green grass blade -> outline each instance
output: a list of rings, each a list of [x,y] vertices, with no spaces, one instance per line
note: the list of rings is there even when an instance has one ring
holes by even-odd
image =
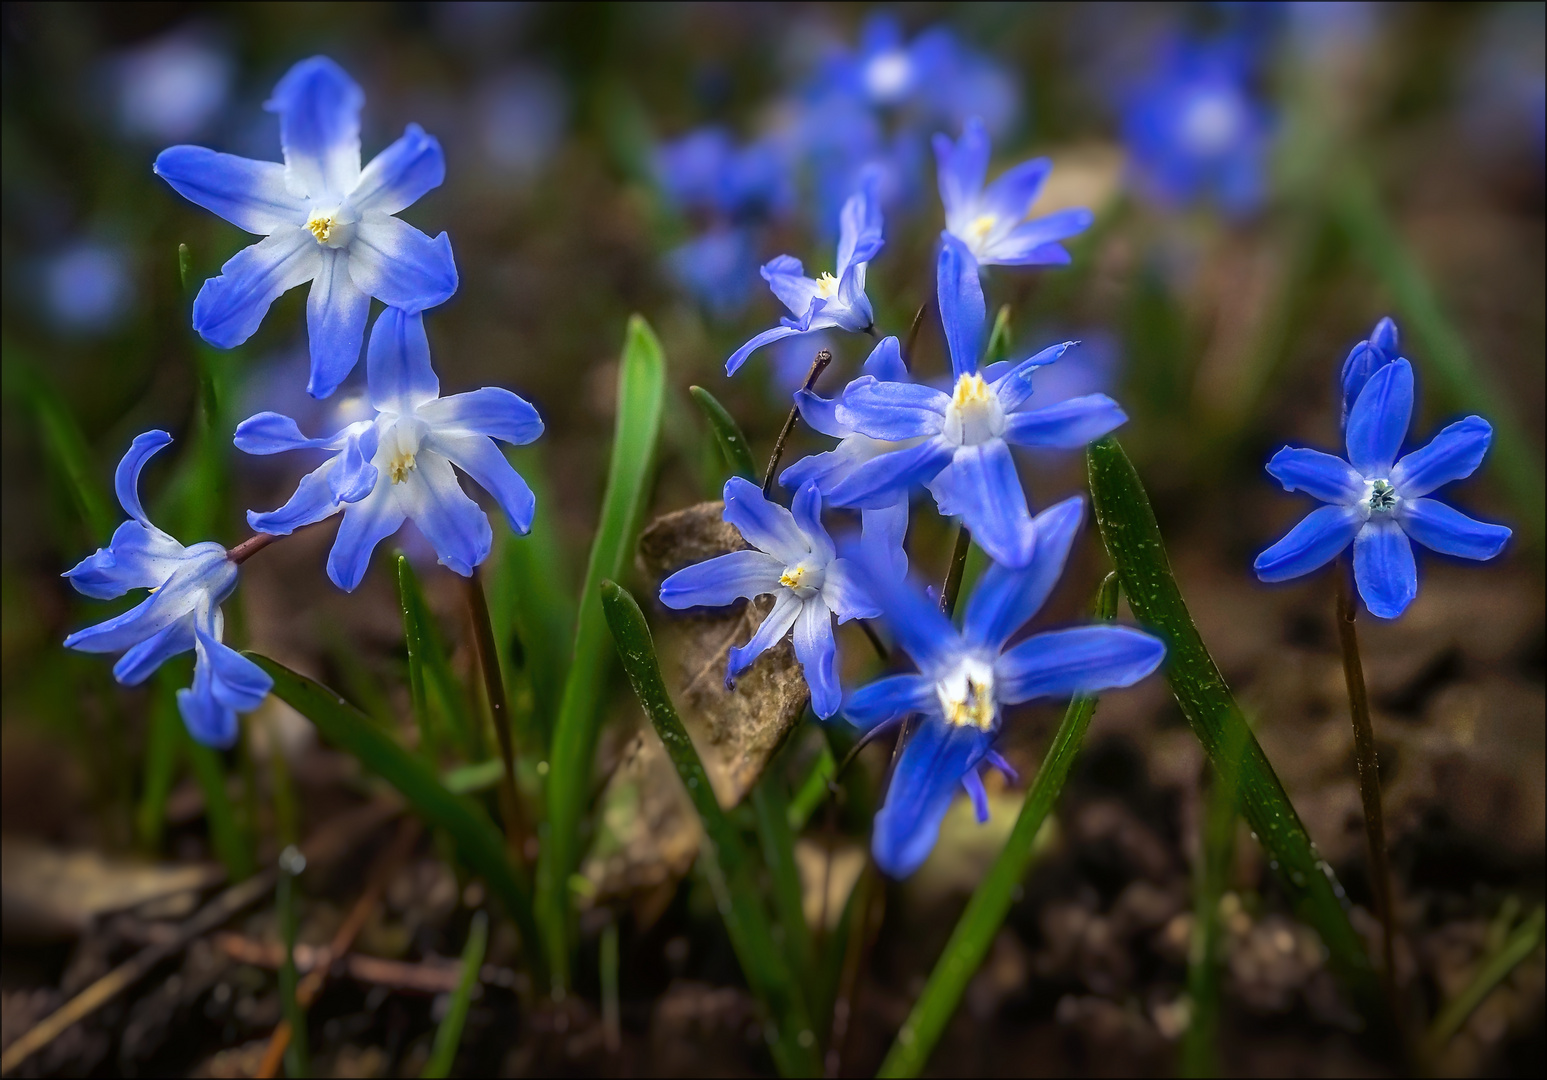
[[[756,481],[756,468],[745,436],[736,420],[710,392],[697,385],[689,387],[689,392],[709,423],[717,444],[732,475]]]
[[[788,804],[780,785],[780,778],[766,769],[764,775],[753,788],[751,800],[764,860],[772,880],[773,903],[784,945],[802,985],[809,985],[814,965],[811,939],[804,915],[802,886],[794,857],[794,838],[788,823]]]
[[[828,795],[828,784],[836,774],[837,763],[827,742],[824,738],[816,760],[789,802],[787,809],[787,819],[791,833],[799,833]]]
[[[1180,1075],[1184,1077],[1210,1077],[1220,1075],[1217,1048],[1220,1005],[1221,920],[1219,910],[1234,852],[1236,791],[1232,783],[1216,771],[1206,797],[1201,840],[1201,855],[1194,876],[1194,922],[1190,944],[1187,984],[1190,1014],[1180,1047]]]
[[[1547,909],[1539,906],[1510,936],[1499,950],[1484,961],[1470,984],[1440,1010],[1424,1039],[1421,1059],[1434,1065],[1434,1056],[1440,1053],[1475,1010],[1510,973],[1541,947],[1547,927]]]
[[[473,990],[478,981],[487,945],[488,931],[488,916],[480,910],[474,915],[461,958],[461,966],[458,984],[445,1015],[437,1029],[430,1058],[420,1075],[425,1078],[441,1078],[449,1076],[461,1038]]]
[[[399,552],[396,565],[399,602],[403,618],[412,710],[419,733],[421,754],[432,764],[439,759],[438,742],[429,713],[424,669],[425,663],[424,656],[427,649],[426,635],[422,626],[417,584],[407,557]]]
[[[1012,346],[1010,321],[1011,309],[1010,304],[1004,304],[998,309],[989,338],[984,360],[985,365],[1007,359]]]
[[[1277,867],[1278,875],[1300,918],[1317,930],[1329,954],[1332,969],[1345,981],[1366,1021],[1390,1032],[1392,1017],[1361,938],[1352,926],[1332,870],[1321,858],[1195,627],[1169,565],[1161,533],[1141,481],[1117,440],[1109,436],[1088,449],[1089,478],[1098,525],[1137,621],[1166,641],[1168,651],[1164,670],[1171,689],[1197,738],[1222,776],[1235,776],[1238,809]]]
[[[278,976],[278,984],[282,1013],[290,1028],[290,1036],[284,1052],[285,1073],[291,1077],[305,1077],[310,1075],[306,1013],[297,999],[298,977],[294,960],[297,932],[295,879],[304,869],[306,860],[297,847],[289,846],[280,855],[276,891],[276,910],[280,928],[283,950]]]
[[[556,991],[568,986],[571,917],[568,879],[578,863],[580,820],[591,794],[591,774],[599,711],[612,654],[600,602],[600,581],[619,577],[633,549],[639,522],[648,500],[649,482],[664,400],[665,361],[659,344],[647,323],[636,315],[630,322],[619,372],[616,427],[606,490],[580,597],[573,649],[550,754],[547,831],[539,861],[537,902]]]
[[[1008,839],[969,902],[921,994],[877,1074],[884,1077],[912,1077],[922,1071],[943,1030],[954,1013],[969,982],[982,963],[1037,852],[1036,840],[1064,785],[1094,713],[1097,698],[1076,698],[1070,702],[1063,720],[1030,787]],[[1109,574],[1097,593],[1097,616],[1108,621],[1115,616],[1118,594],[1117,576]]]
[[[700,852],[700,865],[707,875],[748,985],[768,1016],[765,1032],[774,1061],[782,1075],[820,1075],[821,1067],[815,1050],[816,1040],[803,995],[784,953],[777,947],[755,878],[755,865],[736,826],[720,807],[700,760],[663,683],[652,639],[642,613],[630,593],[610,581],[600,588],[602,607],[631,686],[667,749],[704,826],[706,841]]]
[[[491,789],[498,784],[503,775],[503,762],[497,758],[482,762],[456,767],[441,774],[441,781],[447,789],[456,794],[466,794]]]
[[[529,886],[507,858],[501,836],[478,803],[449,792],[423,762],[399,745],[362,713],[326,687],[260,654],[246,653],[275,680],[273,693],[310,720],[324,740],[347,752],[401,793],[424,821],[450,835],[467,867],[484,878],[518,926],[527,960],[536,969],[542,968],[542,956],[533,916]]]
[[[4,351],[5,391],[8,397],[15,392],[36,420],[47,456],[68,488],[93,543],[105,544],[121,518],[100,475],[87,440],[74,416],[53,386],[7,342]]]
[[[136,832],[140,845],[149,852],[159,851],[164,833],[166,806],[175,775],[182,723],[173,694],[162,692],[155,695],[150,707],[143,765],[140,799],[136,811]]]
[[[427,725],[438,745],[441,734],[449,734],[463,757],[472,761],[483,758],[482,727],[474,721],[463,684],[454,672],[417,577],[409,562],[399,552],[397,568],[400,602],[404,608],[405,632],[410,622],[410,607],[414,630],[421,646],[419,657],[425,695]],[[438,726],[431,717],[429,704],[433,694],[441,720]],[[410,652],[410,674],[412,690],[413,656]]]

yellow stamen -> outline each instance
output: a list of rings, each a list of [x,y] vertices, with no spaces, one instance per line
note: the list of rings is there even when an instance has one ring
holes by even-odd
[[[332,217],[318,214],[310,218],[306,224],[307,229],[313,234],[318,243],[327,243],[331,237],[334,224]]]
[[[388,465],[388,474],[392,484],[399,484],[404,482],[408,473],[415,468],[415,456],[411,453],[400,453],[394,456]]]
[[[787,569],[781,576],[779,585],[793,589],[800,587],[805,576],[805,572],[803,567],[798,566],[791,569]]]
[[[817,282],[816,297],[824,299],[830,298],[837,293],[839,286],[839,280],[830,273],[824,271]]]
[[[974,679],[969,676],[967,680],[967,694],[965,700],[950,703],[948,719],[953,725],[960,726],[972,725],[987,732],[992,729],[994,717],[994,704],[992,694],[989,686]]]
[[[977,240],[984,240],[997,224],[998,220],[995,215],[985,214],[976,218],[969,227],[968,231]]]
[[[959,378],[954,389],[953,402],[959,409],[969,405],[987,403],[992,397],[991,389],[980,373],[973,373]]]

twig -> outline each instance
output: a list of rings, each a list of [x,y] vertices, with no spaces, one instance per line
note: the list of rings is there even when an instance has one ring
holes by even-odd
[[[762,489],[765,499],[771,490],[775,474],[787,440],[793,429],[799,416],[798,406],[793,405],[778,436],[762,481]],[[810,391],[817,379],[832,359],[830,350],[822,349],[816,355],[803,385],[803,389]]]
[[[910,326],[905,344],[900,353],[900,357],[905,368],[910,368],[917,339],[930,307],[930,301],[926,300],[919,308]]]
[[[487,601],[479,571],[475,568],[466,583],[469,609],[471,613],[477,654],[482,672],[493,724],[500,748],[503,770],[500,800],[508,844],[520,864],[524,859],[527,836],[515,776],[514,758],[508,705]]]
[[[858,622],[860,627],[865,634],[871,645],[884,665],[890,663],[890,652],[879,636],[870,619],[859,619]]]
[[[1337,622],[1354,735],[1355,760],[1366,831],[1372,888],[1377,914],[1382,926],[1382,978],[1395,1017],[1400,1015],[1396,994],[1393,944],[1394,920],[1390,871],[1385,839],[1377,757],[1356,627],[1357,612],[1350,585],[1351,567],[1340,559],[1334,574],[1337,584]]]
[[[966,561],[971,541],[970,531],[962,523],[958,530],[940,597],[940,610],[949,618],[954,617],[954,610],[961,585]]]
[[[460,964],[448,959],[427,960],[417,963],[391,960],[355,953],[333,958],[328,948],[298,945],[294,952],[297,969],[308,974],[338,975],[365,984],[382,986],[397,991],[431,995],[453,992],[457,988]],[[255,941],[235,932],[219,932],[211,940],[219,951],[236,962],[270,970],[277,969],[282,959],[282,947],[277,943]],[[507,969],[484,964],[480,972],[480,981],[493,985],[517,986],[521,977]]]

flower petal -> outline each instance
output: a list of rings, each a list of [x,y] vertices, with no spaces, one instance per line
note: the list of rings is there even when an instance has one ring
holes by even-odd
[[[542,434],[544,425],[535,408],[516,394],[499,387],[487,387],[427,402],[418,409],[418,415],[440,435],[457,438],[480,435],[519,445],[532,442]]]
[[[1034,635],[1002,654],[995,663],[996,690],[1001,703],[1014,704],[1037,698],[1058,698],[1129,686],[1155,671],[1165,656],[1165,647],[1158,639],[1133,628],[1118,626],[1088,626]]]
[[[906,382],[881,382],[870,376],[862,376],[847,384],[835,414],[839,423],[852,430],[880,440],[895,441],[938,434],[942,429],[946,412],[951,400],[950,396],[934,387]]]
[[[347,507],[328,559],[327,569],[330,579],[343,591],[352,592],[363,578],[375,546],[400,528],[406,516],[393,489],[399,485],[379,484],[376,490],[365,499]],[[307,484],[318,473],[312,473],[290,503],[298,503]]]
[[[500,506],[512,530],[519,535],[526,535],[530,530],[535,511],[535,494],[494,442],[486,436],[476,435],[453,437],[433,431],[425,444],[443,455],[493,497]]]
[[[273,679],[253,662],[201,630],[198,634],[198,642],[201,647],[200,663],[208,664],[212,680],[212,693],[216,700],[226,707],[242,712],[251,711],[259,707],[272,688]]]
[[[872,850],[878,867],[892,878],[908,877],[925,861],[937,841],[941,822],[964,776],[973,769],[987,751],[989,736],[974,725],[950,725],[941,720],[929,719],[919,726],[901,753],[883,804],[875,819]]]
[[[778,593],[773,608],[746,644],[729,650],[726,678],[726,687],[732,686],[734,678],[753,663],[763,652],[780,642],[799,616],[803,605],[792,591],[781,589]]]
[[[426,133],[418,124],[410,123],[401,137],[376,156],[361,172],[357,185],[349,194],[349,202],[358,212],[377,211],[390,215],[398,213],[444,182],[445,174],[444,156],[438,140]]]
[[[296,63],[279,82],[264,109],[279,114],[282,144],[293,191],[319,201],[340,200],[354,188],[360,174],[360,135],[359,114],[365,100],[362,90],[335,61],[321,55]]]
[[[812,710],[819,719],[828,719],[838,711],[842,696],[836,672],[836,646],[831,623],[831,613],[819,597],[812,597],[804,602],[794,627],[793,645],[810,692]]]
[[[951,463],[955,448],[936,435],[915,446],[882,454],[861,465],[826,492],[829,501],[836,506],[876,509],[891,506],[906,498],[910,488],[930,480]]]
[[[861,510],[861,545],[866,560],[879,573],[885,573],[897,579],[905,578],[908,567],[908,558],[904,544],[910,518],[909,502],[905,497],[890,507]]]
[[[842,439],[853,433],[847,427],[838,421],[836,411],[840,403],[841,397],[825,398],[808,389],[802,388],[793,394],[794,403],[804,423],[821,434],[836,438]]]
[[[817,485],[809,482],[798,490],[791,507],[794,518],[813,554],[819,561],[830,562],[836,557],[836,550],[830,537],[821,521],[822,497]]]
[[[161,151],[152,170],[185,198],[250,233],[267,235],[287,225],[303,225],[307,219],[309,207],[306,199],[290,192],[287,187],[285,166],[277,162],[257,161],[196,146],[180,145]]]
[[[334,392],[357,364],[364,339],[371,298],[357,287],[349,270],[349,256],[344,250],[322,249],[321,262],[308,297],[307,318],[310,358],[310,373],[307,392],[315,398],[326,398]]]
[[[937,267],[938,300],[945,336],[948,343],[954,376],[976,373],[984,345],[986,307],[976,260],[960,240],[949,234],[944,234]]]
[[[1381,618],[1391,619],[1400,616],[1416,596],[1418,583],[1415,560],[1407,536],[1396,522],[1389,520],[1372,520],[1359,532],[1354,541],[1354,573],[1359,590],[1370,613]]]
[[[1254,569],[1261,581],[1280,582],[1304,575],[1329,562],[1347,547],[1363,524],[1364,518],[1358,506],[1321,506],[1314,510],[1278,542],[1260,554],[1254,562]]]
[[[937,477],[931,487],[942,516],[962,516],[973,537],[991,558],[1010,567],[1023,567],[1031,560],[1035,544],[1035,534],[1023,489],[1008,447],[1001,439],[961,448],[955,452],[949,471]]]
[[[1477,560],[1488,560],[1498,555],[1513,532],[1507,527],[1478,521],[1436,500],[1419,498],[1402,500],[1397,509],[1397,520],[1409,537],[1435,551],[1452,556]]]
[[[378,429],[372,425],[365,427],[359,434],[350,436],[341,452],[336,457],[334,467],[328,473],[328,488],[333,501],[339,504],[357,502],[369,495],[376,487],[379,475],[378,470],[372,462],[377,450],[379,441]]]
[[[945,134],[936,134],[933,139],[933,147],[937,161],[937,182],[942,205],[948,218],[962,208],[967,208],[976,202],[985,182],[991,151],[989,138],[982,121],[974,117],[965,122],[960,139],[953,143]]]
[[[152,527],[142,507],[137,488],[139,475],[149,458],[173,441],[170,434],[157,428],[137,435],[115,470],[115,492],[122,508],[135,520],[148,527]]]
[[[1015,412],[1033,391],[1033,375],[1036,369],[1058,361],[1068,349],[1076,345],[1077,341],[1066,341],[1048,347],[1011,367],[1007,362],[991,365],[984,370],[984,375],[993,385],[1002,409],[1007,413]],[[1004,364],[1003,370],[996,376],[990,376],[989,371]]]
[[[1073,496],[1045,510],[1032,521],[1035,549],[1027,567],[1017,570],[995,562],[986,570],[968,600],[963,623],[964,636],[971,642],[984,646],[997,653],[1014,633],[1040,610],[1060,577],[1083,519],[1084,503],[1082,496]]]
[[[852,473],[855,468],[877,456],[875,447],[887,445],[860,435],[850,435],[831,451],[810,455],[791,464],[779,475],[779,482],[784,487],[797,489],[809,482],[814,483],[825,492]]]
[[[789,255],[779,255],[760,268],[760,273],[775,295],[794,316],[799,317],[807,311],[818,290],[818,282],[805,275],[801,261]]]
[[[1349,414],[1346,436],[1350,464],[1367,478],[1384,478],[1389,474],[1408,430],[1414,398],[1413,372],[1407,360],[1399,358],[1377,371],[1371,376]]]
[[[458,276],[448,236],[444,231],[433,239],[406,222],[378,211],[362,214],[353,240],[348,247],[350,273],[356,285],[364,292],[390,306],[414,312],[438,306],[454,294],[458,286]]]
[[[235,710],[221,703],[215,695],[213,672],[207,663],[196,662],[193,687],[178,690],[177,697],[179,711],[191,737],[200,744],[222,749],[235,745],[238,730],[238,722]]]
[[[399,498],[408,516],[435,548],[441,564],[464,577],[470,577],[474,568],[486,559],[492,547],[492,528],[484,511],[463,491],[448,460],[435,453],[423,453],[417,454],[415,467],[405,478]]]
[[[295,492],[283,506],[275,510],[263,513],[247,511],[248,524],[256,531],[278,536],[288,535],[298,528],[325,519],[343,508],[334,498],[328,477],[339,461],[335,456],[302,478]]]
[[[1359,501],[1365,487],[1364,478],[1343,459],[1313,449],[1285,447],[1274,455],[1266,467],[1267,472],[1280,482],[1286,491],[1302,490],[1324,503],[1347,504]]]
[[[986,253],[983,261],[998,265],[1020,266],[1027,265],[1063,265],[1071,261],[1068,252],[1057,241],[1079,234],[1089,228],[1095,219],[1092,212],[1084,208],[1070,208],[1019,224],[1001,239],[992,244]]]
[[[912,579],[889,577],[881,568],[850,556],[848,568],[864,591],[880,609],[885,623],[892,633],[898,648],[912,658],[920,670],[927,673],[959,654],[963,647],[961,635],[935,602]]]
[[[1031,208],[1052,168],[1052,161],[1045,156],[1018,163],[1005,171],[984,189],[980,205],[983,211],[1009,221],[1023,222],[1029,215]],[[1064,236],[1048,235],[1049,240],[1060,239]]]
[[[234,445],[245,453],[253,455],[270,455],[297,449],[334,449],[334,439],[308,438],[304,436],[293,418],[274,412],[262,412],[246,419],[237,426],[233,440]]]
[[[141,684],[168,659],[195,647],[194,615],[190,612],[129,649],[113,666],[114,679],[122,685],[133,686]]]
[[[933,681],[917,672],[882,677],[849,694],[842,704],[843,716],[854,726],[862,730],[893,722],[908,715],[939,708]]]
[[[975,816],[979,824],[985,824],[990,818],[990,809],[987,792],[979,772],[974,768],[966,773],[962,778],[962,785],[973,804]]]
[[[732,477],[726,482],[723,492],[725,508],[722,518],[738,530],[747,543],[780,559],[788,566],[797,563],[810,553],[810,542],[801,530],[790,510],[768,500],[757,485],[741,477]]]
[[[834,273],[841,279],[847,277],[851,268],[867,262],[876,256],[883,246],[883,219],[878,190],[878,176],[872,171],[867,171],[861,180],[859,189],[846,200],[840,212],[840,235]]]
[[[1007,417],[1004,439],[1008,442],[1020,445],[1072,449],[1081,448],[1126,422],[1126,415],[1119,405],[1106,394],[1097,393],[1074,398],[1039,409],[1016,412]]]
[[[183,562],[185,548],[173,538],[155,527],[131,519],[123,523],[115,531],[109,545],[83,560],[64,575],[76,590],[95,599],[113,599],[135,588],[155,588],[167,581]]]
[[[430,352],[422,314],[388,306],[378,317],[373,327],[367,352],[367,372],[370,401],[374,409],[406,414],[439,397],[439,382],[431,364]]]
[[[774,341],[804,333],[801,329],[781,324],[756,335],[736,350],[726,362],[726,375],[734,375],[755,350]]]
[[[696,607],[723,607],[743,598],[748,599],[780,591],[779,579],[785,568],[784,562],[773,555],[755,550],[739,550],[715,557],[679,570],[664,580],[660,590],[660,600],[666,607],[679,610]]]
[[[193,304],[193,327],[207,342],[220,348],[232,348],[242,344],[255,332],[273,301],[290,289],[314,278],[322,268],[322,250],[308,231],[301,226],[286,226],[239,252],[224,264],[220,276],[206,280]]]
[[[910,375],[906,366],[902,360],[899,341],[894,335],[888,335],[880,340],[867,358],[862,367],[862,374],[872,376],[882,382],[910,382]]]
[[[1491,444],[1492,427],[1485,419],[1474,415],[1448,425],[1427,445],[1403,457],[1392,469],[1390,480],[1404,499],[1419,498],[1450,482],[1470,476],[1480,465]]]

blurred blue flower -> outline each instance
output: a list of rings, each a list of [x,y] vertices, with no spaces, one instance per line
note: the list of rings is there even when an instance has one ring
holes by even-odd
[[[410,519],[437,550],[440,563],[466,577],[489,555],[493,532],[484,511],[460,488],[453,464],[493,496],[517,534],[529,531],[535,508],[534,494],[494,443],[495,439],[518,445],[536,440],[544,426],[532,405],[507,390],[490,387],[441,399],[421,314],[389,307],[379,316],[372,331],[367,356],[368,385],[375,418],[352,423],[328,438],[307,439],[292,418],[271,412],[259,413],[238,425],[234,444],[246,453],[263,455],[304,448],[332,451],[327,461],[303,478],[295,494],[282,508],[266,513],[248,512],[249,523],[255,530],[280,536],[343,511],[344,517],[328,560],[328,576],[340,588],[351,592],[362,580],[375,546]]]
[[[1108,395],[1094,394],[1039,409],[1029,409],[1033,370],[1057,360],[1074,342],[1052,346],[1019,363],[1001,362],[979,373],[978,364],[985,342],[985,306],[976,264],[959,240],[947,235],[938,262],[938,301],[955,377],[953,392],[909,382],[883,381],[865,374],[846,387],[835,416],[845,427],[879,440],[907,444],[905,448],[894,448],[858,466],[826,494],[834,505],[862,508],[889,507],[916,485],[927,484],[943,516],[960,516],[984,551],[995,561],[1015,568],[1032,558],[1034,538],[1026,499],[1008,445],[1079,447],[1121,425],[1127,417]]]
[[[794,194],[788,163],[779,141],[768,137],[739,148],[726,130],[716,127],[704,127],[658,147],[654,167],[662,191],[679,209],[701,212],[719,220],[740,221],[761,220],[786,213],[793,203]]]
[[[45,265],[43,276],[45,309],[56,326],[66,333],[97,334],[111,329],[118,324],[130,308],[134,291],[126,255],[121,249],[84,241],[49,258]]]
[[[1395,321],[1385,316],[1375,326],[1368,339],[1359,342],[1350,352],[1345,361],[1340,378],[1342,397],[1342,422],[1346,428],[1350,412],[1370,378],[1381,368],[1399,358],[1399,333]]]
[[[1230,216],[1253,212],[1264,199],[1266,162],[1272,126],[1269,113],[1253,96],[1248,86],[1253,52],[1240,37],[1206,42],[1175,38],[1167,42],[1155,69],[1127,95],[1122,131],[1132,158],[1132,166],[1139,189],[1164,205],[1175,205],[1211,197]]]
[[[946,217],[946,231],[958,239],[979,265],[1012,265],[1067,264],[1071,258],[1060,242],[1089,228],[1095,216],[1086,208],[1068,208],[1038,219],[1030,219],[1031,210],[1053,165],[1048,158],[1030,159],[1011,168],[984,188],[991,151],[989,137],[982,121],[974,117],[967,122],[959,141],[953,143],[947,135],[936,134],[933,143],[938,165],[938,186]]]
[[[1315,510],[1254,562],[1259,579],[1274,583],[1304,575],[1331,561],[1352,543],[1355,579],[1368,610],[1381,619],[1400,617],[1418,593],[1417,571],[1410,540],[1447,555],[1476,560],[1490,559],[1499,554],[1512,532],[1507,527],[1479,522],[1427,496],[1442,485],[1469,476],[1480,465],[1492,439],[1491,425],[1474,415],[1447,426],[1427,446],[1397,459],[1409,426],[1414,396],[1414,374],[1408,360],[1396,357],[1367,375],[1346,423],[1347,460],[1311,449],[1284,447],[1267,464],[1267,471],[1289,491],[1302,490],[1327,504]]]
[[[841,712],[855,726],[868,730],[918,714],[921,719],[902,751],[874,826],[872,850],[879,868],[897,878],[916,871],[934,847],[941,822],[959,786],[967,789],[981,823],[990,813],[979,769],[988,764],[1012,772],[991,747],[1001,724],[1001,707],[1040,698],[1057,698],[1129,686],[1155,671],[1166,648],[1157,639],[1132,628],[1096,625],[1036,634],[1007,649],[1006,644],[1041,608],[1060,577],[1083,516],[1083,500],[1077,495],[1042,512],[1032,524],[1033,553],[1022,570],[992,564],[969,597],[960,631],[914,583],[860,570],[864,584],[879,605],[899,649],[915,661],[917,672],[885,676],[848,694]]]
[[[489,80],[480,93],[482,144],[489,159],[498,167],[529,180],[543,169],[562,143],[569,120],[569,101],[563,82],[549,71],[534,67],[522,67],[501,72]]]
[[[867,264],[883,247],[883,222],[874,177],[869,177],[846,202],[840,216],[840,234],[836,258],[836,274],[824,272],[819,280],[806,277],[800,260],[783,254],[762,267],[761,274],[793,317],[782,317],[780,325],[758,334],[733,353],[726,363],[727,374],[734,375],[754,350],[779,339],[832,327],[853,332],[871,331],[874,312],[864,290]]]
[[[668,265],[679,284],[715,317],[723,318],[736,314],[745,307],[758,273],[756,246],[751,232],[745,228],[718,227],[669,251],[666,257]]]
[[[119,122],[126,134],[158,140],[182,140],[198,135],[208,127],[226,103],[234,77],[234,64],[227,51],[196,31],[180,30],[139,46],[119,56],[113,64]]]
[[[457,275],[447,234],[431,238],[394,216],[444,181],[445,166],[439,143],[415,124],[362,170],[360,164],[359,116],[364,93],[335,62],[323,56],[298,62],[279,82],[266,108],[279,114],[286,164],[251,160],[183,144],[160,153],[154,170],[183,196],[264,240],[238,253],[201,288],[193,307],[193,326],[209,343],[225,349],[240,345],[256,331],[273,300],[291,288],[312,281],[307,317],[312,368],[308,391],[319,398],[331,395],[358,360],[372,296],[393,307],[417,311],[443,303],[456,291]]]
[[[825,720],[838,710],[842,694],[836,672],[836,644],[831,626],[834,613],[840,622],[880,613],[856,583],[849,560],[840,558],[821,520],[822,497],[814,484],[807,484],[796,493],[792,511],[765,499],[757,484],[732,476],[724,488],[724,520],[734,526],[752,548],[722,555],[675,572],[661,584],[660,599],[673,609],[726,606],[739,599],[771,594],[777,598],[769,614],[745,645],[730,649],[726,675],[726,687],[733,686],[734,678],[794,627],[794,648],[810,690],[813,712]]]
[[[133,589],[149,589],[152,595],[125,613],[66,637],[65,646],[88,652],[123,652],[112,673],[122,685],[139,685],[169,658],[192,649],[196,654],[194,685],[177,693],[178,708],[191,735],[206,746],[230,747],[237,734],[236,713],[256,710],[273,685],[270,677],[248,659],[222,644],[223,616],[219,606],[237,586],[238,568],[219,543],[205,542],[186,547],[148,521],[137,492],[138,476],[146,461],[173,440],[165,431],[154,430],[137,436],[116,470],[115,486],[118,499],[130,519],[117,528],[108,546],[84,560],[65,575],[79,592],[96,599],[114,599]]]

